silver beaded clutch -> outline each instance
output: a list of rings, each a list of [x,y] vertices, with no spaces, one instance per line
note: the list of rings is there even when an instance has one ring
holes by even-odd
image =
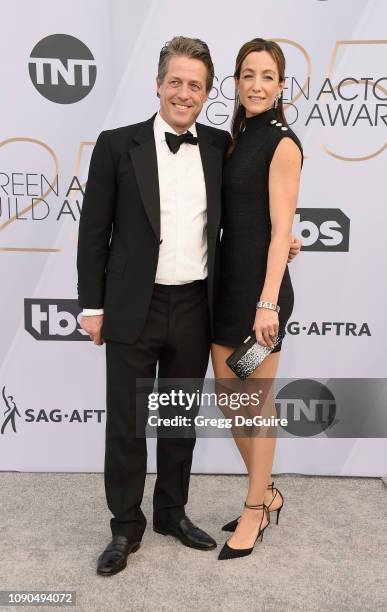
[[[274,347],[265,347],[257,343],[255,335],[247,337],[241,345],[237,347],[233,353],[226,359],[226,363],[230,368],[241,380],[245,380],[263,361],[283,339],[285,335],[285,331],[281,331],[278,335],[274,342]]]

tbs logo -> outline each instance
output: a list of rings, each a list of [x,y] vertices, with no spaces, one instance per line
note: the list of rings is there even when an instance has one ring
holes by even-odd
[[[302,251],[333,251],[348,252],[349,246],[350,220],[340,209],[330,208],[298,208],[296,212],[294,226],[294,233],[301,237],[302,247]]]
[[[24,299],[25,329],[37,340],[71,340],[75,341],[84,340],[90,340],[88,334],[80,327],[79,322],[81,315],[81,310],[78,305],[77,300],[71,299],[54,300],[52,299]]]

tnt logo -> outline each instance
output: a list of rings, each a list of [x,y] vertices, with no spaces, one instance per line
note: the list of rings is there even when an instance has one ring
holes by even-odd
[[[75,341],[84,340],[90,340],[88,334],[80,327],[79,322],[81,315],[81,310],[78,305],[77,300],[67,299],[58,300],[48,299],[24,299],[25,325],[25,329],[37,340],[71,340]]]
[[[294,226],[294,233],[301,237],[302,247],[302,251],[335,251],[348,252],[349,246],[350,220],[340,209],[330,208],[298,208],[296,212]]]
[[[34,48],[31,53],[29,65],[29,71],[30,77],[37,91],[47,99],[60,104],[71,104],[79,101],[89,94],[96,81],[96,62],[91,52],[83,42],[72,36],[64,34],[55,34],[42,39]]]
[[[282,419],[286,419],[289,423],[283,428],[289,433],[295,436],[302,437],[308,437],[317,435],[332,427],[338,422],[336,419],[336,401],[334,395],[326,386],[315,380],[303,379],[293,381],[283,387],[276,396],[275,401],[278,417]]]

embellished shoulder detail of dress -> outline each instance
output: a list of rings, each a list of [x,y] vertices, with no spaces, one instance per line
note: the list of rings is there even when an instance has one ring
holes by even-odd
[[[289,129],[290,128],[284,125],[280,122],[275,119],[274,119],[270,121],[270,125],[271,125],[278,128],[282,131],[288,131]]]

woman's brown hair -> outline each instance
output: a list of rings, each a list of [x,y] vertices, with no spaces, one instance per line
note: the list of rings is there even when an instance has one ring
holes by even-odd
[[[242,46],[237,55],[234,76],[235,78],[239,79],[242,65],[246,57],[252,52],[256,52],[267,51],[272,57],[276,64],[279,76],[279,82],[282,83],[285,79],[285,58],[282,50],[276,42],[260,38],[255,38]],[[235,91],[235,103],[231,126],[232,143],[230,147],[229,154],[233,150],[237,138],[243,130],[245,126],[245,108],[241,105],[237,89]],[[284,126],[288,126],[284,113],[282,95],[278,102],[278,106],[275,110],[275,114],[277,121],[281,122]]]

